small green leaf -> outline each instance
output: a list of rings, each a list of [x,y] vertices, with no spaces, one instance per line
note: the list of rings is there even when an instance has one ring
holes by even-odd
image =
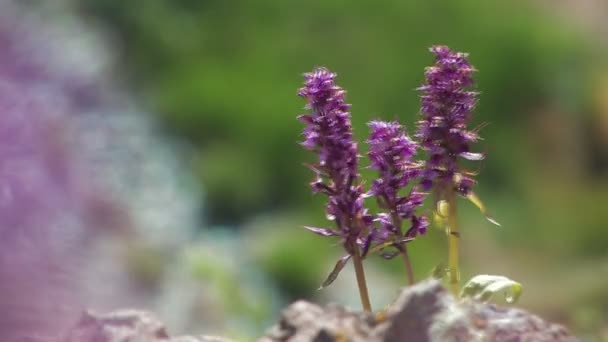
[[[409,242],[415,239],[416,238],[410,237],[399,237],[382,243],[370,248],[367,254],[373,254],[382,250],[382,249],[401,244]]]
[[[436,203],[436,207],[433,213],[433,221],[436,228],[444,230],[446,228],[447,224],[447,218],[449,215],[449,205],[446,200],[441,200]]]
[[[503,276],[489,275],[477,275],[467,282],[462,289],[460,296],[462,298],[471,297],[476,300],[485,301],[483,302],[490,300],[495,293],[504,291],[505,295],[505,301],[510,304],[515,303],[521,295],[522,291],[522,286],[521,284]]]
[[[445,200],[441,200],[437,202],[437,214],[441,217],[445,219],[449,216],[449,203]]]
[[[433,278],[441,280],[442,279],[446,276],[448,271],[446,266],[442,263],[440,263],[433,268],[431,272],[431,275]]]
[[[351,256],[352,255],[348,254],[339,259],[331,272],[326,279],[321,285],[318,289],[319,290],[320,290],[328,286],[335,281],[340,272],[344,267],[347,263]]]

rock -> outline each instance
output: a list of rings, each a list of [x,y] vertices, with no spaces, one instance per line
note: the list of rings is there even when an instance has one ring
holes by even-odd
[[[284,341],[296,342],[313,341],[322,342],[329,341],[333,341],[339,338],[348,336],[348,341],[356,342],[370,341],[370,337],[375,319],[373,315],[369,314],[354,312],[337,305],[329,305],[325,308],[305,301],[299,301],[294,303],[284,310],[279,324],[272,328],[264,338],[260,339],[261,342]]]
[[[172,338],[168,341],[171,342],[231,342],[231,340],[226,339],[222,337],[210,336],[197,336],[199,337],[191,336],[183,336],[181,337]]]
[[[354,341],[387,342],[407,341],[426,342],[492,341],[501,342],[569,342],[578,340],[560,325],[549,323],[538,317],[523,310],[510,307],[503,308],[492,304],[477,302],[470,300],[457,300],[435,280],[428,280],[404,289],[393,305],[385,311],[375,315],[367,313],[355,312],[336,305],[330,305],[323,307],[303,301],[295,302],[284,310],[278,323],[267,332],[260,342],[290,341]]]
[[[205,336],[185,336],[170,338],[163,323],[149,313],[144,311],[130,310],[120,310],[105,314],[98,314],[91,312],[85,312],[77,324],[67,335],[63,342],[230,342],[229,340],[219,337]]]
[[[562,326],[550,323],[523,310],[511,307],[499,307],[492,304],[456,299],[435,280],[429,280],[404,289],[394,303],[386,310],[375,314],[353,311],[338,305],[330,304],[324,307],[305,301],[297,301],[284,310],[278,323],[261,338],[259,342],[334,342],[394,342],[405,341],[428,342],[460,342],[479,341],[508,342],[571,342],[579,341]],[[148,312],[133,310],[121,310],[102,315],[86,312],[75,327],[69,332],[62,342],[230,342],[224,338],[208,336],[192,336],[170,337],[163,323]]]

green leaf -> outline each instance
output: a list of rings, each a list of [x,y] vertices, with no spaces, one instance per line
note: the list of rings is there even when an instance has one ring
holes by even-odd
[[[367,253],[368,255],[373,254],[380,251],[385,248],[398,245],[400,244],[409,242],[415,239],[416,238],[410,237],[397,237],[399,238],[392,239],[390,240],[377,245],[369,249]]]
[[[522,294],[522,286],[521,284],[503,276],[491,275],[477,275],[467,282],[462,289],[460,296],[462,298],[472,297],[473,299],[483,301],[488,301],[495,293],[504,291],[506,302],[511,304],[516,302]]]
[[[351,256],[352,255],[348,254],[339,259],[331,272],[326,279],[321,285],[318,289],[319,290],[320,290],[328,286],[335,281],[340,272],[344,267],[347,263]]]
[[[502,225],[494,219],[488,212],[487,209],[483,203],[477,195],[471,191],[466,197],[471,202],[476,206],[477,206],[480,211],[485,217],[488,221],[495,225],[500,227]]]

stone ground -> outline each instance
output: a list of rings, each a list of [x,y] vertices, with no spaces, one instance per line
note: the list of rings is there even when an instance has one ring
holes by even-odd
[[[507,342],[571,342],[579,341],[562,326],[548,322],[537,316],[515,307],[503,307],[471,300],[461,300],[454,297],[436,280],[429,280],[404,288],[398,298],[388,309],[374,314],[354,311],[335,304],[330,304],[324,307],[305,301],[297,301],[284,309],[278,322],[267,331],[266,335],[260,338],[258,342],[347,342],[395,342],[399,341],[436,342],[484,341]],[[74,328],[69,331],[63,342],[228,342],[225,338],[206,336],[192,336],[170,337],[163,323],[147,312],[132,310],[121,310],[102,315],[89,312],[84,314]]]

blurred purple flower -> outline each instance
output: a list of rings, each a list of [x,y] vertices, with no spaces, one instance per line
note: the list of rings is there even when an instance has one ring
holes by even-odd
[[[66,150],[61,140],[62,117],[58,114],[66,108],[54,102],[51,94],[40,93],[22,85],[7,83],[5,78],[0,78],[0,232],[2,239],[0,254],[0,304],[4,308],[0,320],[0,341],[11,341],[28,336],[52,336],[68,326],[82,308],[78,285],[74,278],[79,263],[73,256],[82,255],[79,251],[83,243],[78,213],[86,204],[75,205],[81,196],[69,163]]]
[[[22,8],[4,1],[0,6],[0,130],[0,244],[0,341],[57,341],[64,330],[71,326],[81,313],[87,300],[84,288],[80,278],[87,252],[100,227],[92,217],[103,207],[108,209],[106,213],[115,216],[114,207],[98,195],[80,171],[83,166],[74,152],[77,147],[67,143],[71,115],[95,97],[88,85],[96,82],[79,76],[79,64],[60,71],[50,61],[54,55],[48,49],[53,43],[40,38],[49,32],[41,29],[43,23],[27,20]]]
[[[419,88],[422,93],[421,113],[423,117],[419,122],[417,136],[422,146],[430,155],[424,172],[422,184],[426,191],[436,183],[442,184],[454,184],[458,192],[463,195],[468,194],[475,182],[469,175],[460,171],[457,164],[458,157],[470,160],[482,160],[484,155],[470,152],[470,144],[479,139],[477,133],[466,128],[471,118],[471,113],[477,102],[477,92],[468,89],[474,85],[472,75],[475,70],[469,63],[467,59],[467,54],[451,51],[447,46],[433,46],[430,50],[436,57],[435,65],[425,68],[426,84]]]
[[[188,317],[174,313],[190,311],[190,304],[166,305],[175,274],[157,279],[154,286],[134,274],[131,253],[142,253],[142,246],[153,246],[165,255],[177,255],[178,244],[191,238],[195,228],[201,228],[197,221],[199,204],[194,198],[196,191],[186,193],[176,151],[159,136],[146,115],[136,112],[129,95],[112,81],[111,58],[112,49],[74,14],[74,6],[65,2],[36,3],[17,1],[0,1],[0,164],[0,308],[0,341],[59,341],[67,328],[71,328],[86,307],[104,311],[126,306],[146,308],[173,317],[174,328],[187,323]],[[180,296],[200,295],[199,290],[178,291]]]
[[[317,153],[319,157],[318,164],[308,166],[315,172],[316,178],[311,184],[314,193],[319,192],[328,195],[328,203],[326,209],[328,219],[335,221],[337,228],[336,234],[342,237],[344,246],[349,254],[353,253],[358,244],[365,244],[365,239],[360,238],[372,221],[363,205],[364,194],[358,171],[358,153],[357,144],[353,141],[351,120],[349,111],[350,105],[345,102],[345,91],[334,83],[336,74],[324,68],[317,68],[313,72],[304,74],[305,86],[298,91],[298,95],[306,99],[308,103],[305,108],[312,113],[300,115],[298,119],[306,124],[302,146]],[[320,234],[326,236],[330,235],[326,230]],[[320,230],[312,230],[318,234]]]

